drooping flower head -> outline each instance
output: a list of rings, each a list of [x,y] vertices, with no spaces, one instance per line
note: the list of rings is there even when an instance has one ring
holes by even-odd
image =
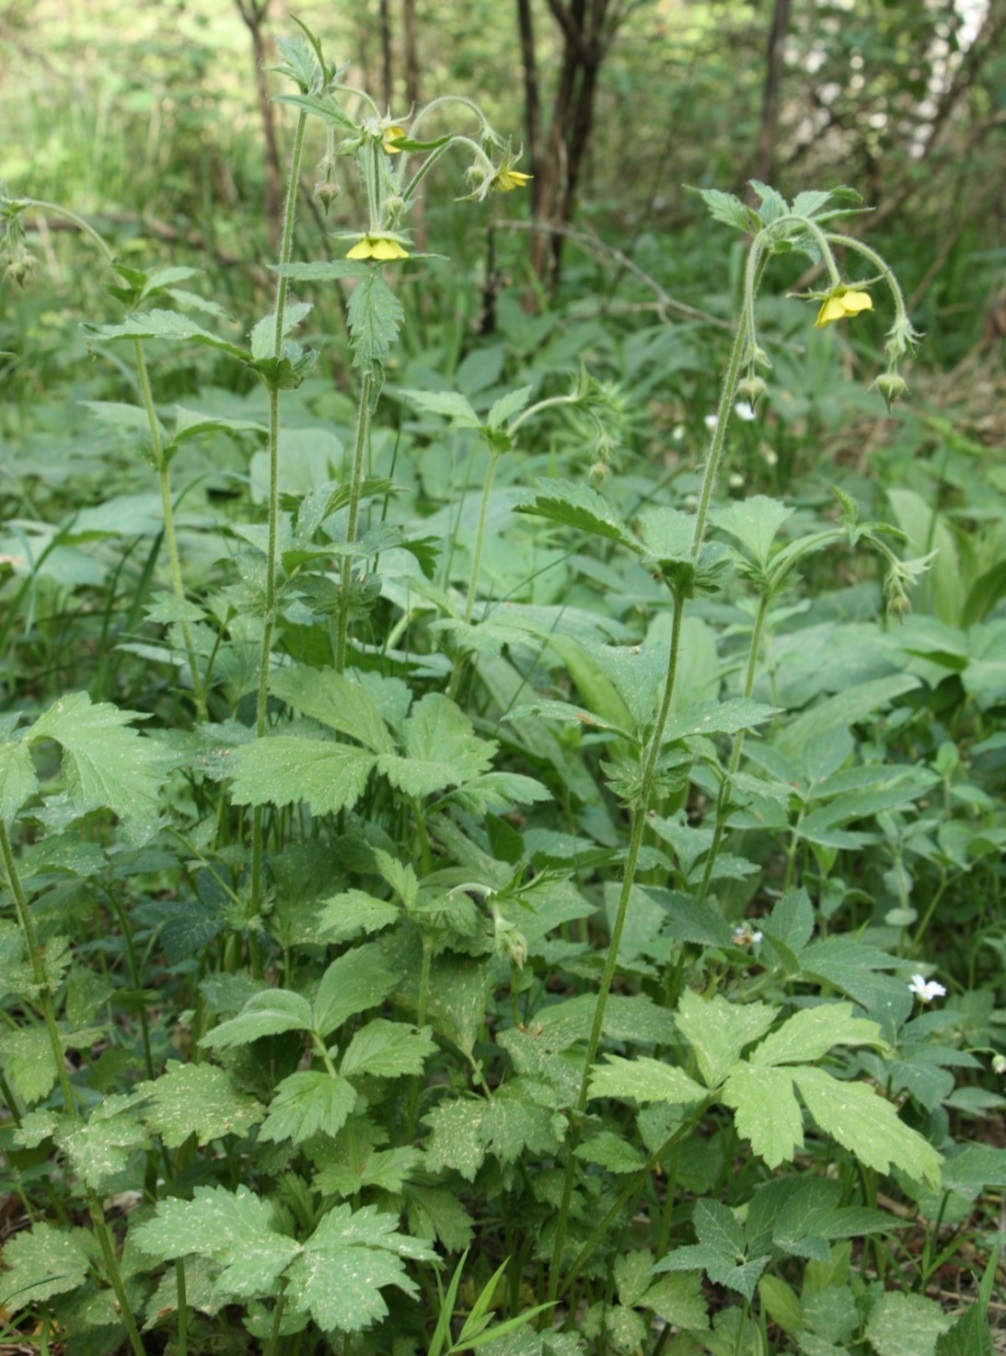
[[[836,321],[854,316],[864,311],[873,309],[873,302],[868,292],[841,284],[824,297],[814,326],[820,328]]]

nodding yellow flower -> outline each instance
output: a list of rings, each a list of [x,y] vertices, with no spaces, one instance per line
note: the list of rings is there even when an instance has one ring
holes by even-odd
[[[372,259],[379,262],[385,262],[409,257],[409,253],[397,239],[391,236],[373,235],[365,235],[347,253],[347,258],[358,260]]]
[[[396,124],[392,124],[383,129],[382,138],[382,146],[386,153],[392,155],[401,153],[401,147],[394,144],[397,140],[405,138],[407,134],[404,128]]]
[[[505,161],[492,179],[492,188],[499,192],[508,192],[525,185],[533,176],[529,174],[510,168],[509,163]]]
[[[825,298],[819,310],[814,326],[820,328],[839,320],[854,316],[864,311],[873,309],[872,299],[867,292],[840,285]]]

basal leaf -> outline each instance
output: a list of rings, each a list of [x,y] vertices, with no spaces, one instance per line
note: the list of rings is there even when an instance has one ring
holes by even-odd
[[[274,1205],[242,1185],[234,1193],[221,1186],[195,1188],[193,1200],[169,1199],[159,1202],[154,1218],[135,1228],[136,1240],[145,1253],[168,1260],[191,1255],[209,1256],[223,1268],[213,1288],[217,1303],[230,1299],[275,1295],[280,1276],[302,1249],[299,1243],[273,1229]]]
[[[265,1141],[292,1141],[299,1144],[318,1132],[332,1137],[339,1131],[353,1110],[357,1097],[355,1089],[342,1077],[333,1078],[327,1071],[298,1071],[283,1080],[278,1087],[267,1117],[259,1132],[259,1139]]]
[[[780,1009],[758,1002],[745,1004],[733,1003],[718,995],[706,1001],[690,990],[685,990],[679,1002],[677,1024],[679,1031],[692,1045],[703,1077],[710,1088],[716,1088],[739,1060],[745,1046],[759,1039],[768,1030]]]
[[[820,1128],[852,1152],[866,1165],[886,1173],[895,1165],[909,1176],[935,1187],[939,1185],[942,1157],[923,1137],[900,1120],[895,1107],[866,1084],[839,1080],[816,1068],[796,1068],[792,1072],[801,1097]]]
[[[213,1049],[223,1049],[251,1042],[264,1036],[290,1031],[310,1031],[312,1027],[312,1009],[306,998],[299,994],[281,989],[268,989],[252,995],[236,1017],[226,1021],[202,1038],[199,1045]]]
[[[734,1066],[727,1079],[721,1094],[723,1102],[734,1110],[737,1133],[750,1141],[753,1150],[771,1168],[792,1160],[796,1152],[803,1144],[803,1114],[793,1090],[792,1070],[772,1068],[754,1068],[745,1061]]]
[[[851,1003],[828,1003],[817,1007],[799,1010],[776,1031],[767,1036],[750,1056],[749,1063],[756,1068],[797,1062],[812,1063],[819,1059],[835,1045],[882,1045],[879,1028],[876,1023],[853,1017]]]
[[[326,1331],[358,1332],[389,1311],[380,1290],[391,1285],[413,1298],[419,1292],[404,1269],[403,1258],[433,1262],[436,1254],[423,1243],[396,1232],[397,1215],[379,1214],[375,1206],[366,1206],[354,1213],[346,1203],[327,1212],[288,1273],[287,1303],[312,1317]]]
[[[87,1230],[55,1227],[39,1221],[30,1229],[17,1232],[4,1245],[4,1269],[0,1276],[0,1310],[13,1314],[30,1305],[42,1303],[51,1297],[74,1290],[83,1284],[90,1270],[91,1262],[86,1246],[88,1237]]]
[[[590,1094],[591,1098],[606,1097],[636,1101],[643,1104],[657,1101],[683,1105],[700,1101],[706,1096],[705,1090],[678,1068],[647,1057],[639,1057],[633,1060],[609,1055],[609,1062],[593,1069],[590,1082]]]
[[[29,748],[25,742],[17,742],[9,735],[0,745],[0,818],[6,824],[10,824],[26,801],[38,791],[38,780]]]
[[[322,1037],[334,1031],[349,1018],[381,1003],[401,981],[376,943],[368,943],[348,951],[329,965],[320,983],[313,1005],[314,1028]]]
[[[368,1075],[379,1077],[396,1077],[402,1075],[416,1075],[421,1074],[425,1060],[436,1048],[428,1028],[420,1028],[379,1018],[372,1021],[355,1033],[342,1058],[340,1072],[345,1077]]]
[[[235,804],[261,805],[270,804],[281,806],[304,800],[315,814],[328,814],[353,806],[362,794],[376,759],[372,753],[326,740],[290,735],[275,735],[243,746],[233,755],[234,775],[231,798]]]
[[[32,743],[49,737],[59,743],[63,751],[63,769],[69,795],[76,809],[83,813],[103,806],[125,820],[152,822],[157,819],[159,795],[168,760],[152,739],[141,739],[138,731],[129,724],[138,714],[121,710],[109,703],[92,704],[86,693],[72,693],[60,698],[35,723],[25,735]]]
[[[433,1128],[426,1156],[431,1171],[452,1167],[468,1181],[473,1181],[488,1153],[504,1164],[515,1162],[524,1151],[534,1154],[555,1154],[564,1133],[565,1122],[563,1117],[523,1096],[525,1079],[517,1078],[506,1084],[490,1099],[472,1098],[447,1101],[437,1107],[424,1119]]]
[[[437,392],[408,389],[401,389],[398,394],[422,412],[438,414],[450,420],[452,424],[460,427],[477,428],[481,426],[482,421],[464,396],[456,392]]]
[[[394,751],[394,743],[374,699],[359,681],[330,669],[317,670],[302,664],[293,668],[281,670],[274,675],[270,683],[270,690],[301,714],[323,723],[333,730],[357,740],[367,748],[377,753]]]
[[[873,1307],[866,1328],[866,1335],[878,1356],[934,1356],[939,1337],[951,1327],[952,1320],[936,1301],[920,1295],[890,1292],[881,1296]]]
[[[404,755],[382,754],[377,758],[377,766],[393,785],[410,796],[424,797],[444,788],[463,785],[489,769],[496,744],[477,737],[467,716],[450,698],[430,692],[414,707],[402,727]]]
[[[178,1148],[193,1134],[200,1145],[230,1134],[242,1135],[261,1118],[263,1109],[255,1099],[238,1089],[227,1071],[207,1063],[175,1063],[168,1066],[168,1071],[155,1080],[142,1083],[137,1090],[148,1102],[141,1113],[147,1126],[162,1138],[167,1148]]]

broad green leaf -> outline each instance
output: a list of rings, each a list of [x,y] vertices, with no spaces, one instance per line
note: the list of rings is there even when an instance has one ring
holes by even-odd
[[[288,1031],[312,1031],[312,1009],[306,998],[299,994],[281,989],[268,989],[252,995],[236,1017],[226,1021],[202,1038],[199,1045],[213,1049],[225,1049],[236,1045],[247,1044],[264,1036],[279,1034]]]
[[[348,941],[360,932],[367,934],[376,933],[400,920],[402,916],[401,909],[390,901],[378,899],[360,890],[352,889],[323,901],[317,916],[316,931],[319,938],[332,942]]]
[[[466,1055],[471,1056],[484,1024],[494,983],[492,968],[486,963],[448,954],[434,959],[431,967],[427,1019],[435,1032],[451,1041]]]
[[[758,1284],[759,1300],[764,1310],[775,1324],[788,1336],[792,1337],[804,1329],[805,1325],[799,1299],[794,1290],[780,1278],[772,1275],[763,1275]]]
[[[609,1131],[602,1131],[579,1145],[576,1150],[576,1157],[584,1162],[597,1164],[616,1174],[638,1172],[644,1166],[645,1158],[622,1136]]]
[[[679,1069],[651,1058],[639,1057],[633,1060],[609,1055],[609,1062],[593,1070],[590,1082],[590,1096],[633,1100],[644,1104],[657,1101],[673,1104],[687,1104],[701,1101],[706,1095],[705,1090]]]
[[[353,366],[359,370],[367,371],[384,364],[397,337],[404,314],[401,305],[384,280],[381,269],[372,267],[350,296],[348,304],[348,320],[353,346]]]
[[[317,1133],[335,1136],[351,1113],[356,1102],[356,1090],[342,1077],[333,1078],[327,1071],[299,1071],[289,1076],[279,1084],[268,1115],[259,1132],[259,1140],[278,1142],[288,1140],[300,1143]]]
[[[851,1003],[829,1003],[818,1007],[802,1009],[789,1018],[784,1025],[761,1042],[747,1061],[755,1068],[798,1062],[811,1063],[819,1059],[835,1045],[883,1045],[876,1023],[853,1017]]]
[[[505,718],[509,721],[518,721],[530,716],[537,719],[555,720],[579,726],[585,733],[609,732],[621,738],[627,739],[631,737],[628,729],[621,727],[582,707],[562,701],[542,699],[518,705],[508,712]]]
[[[242,1135],[261,1118],[263,1110],[256,1100],[236,1087],[230,1075],[219,1067],[205,1063],[173,1063],[158,1079],[140,1084],[137,1090],[148,1104],[140,1110],[148,1128],[161,1137],[168,1148],[179,1148],[191,1135],[195,1135],[198,1144],[206,1144],[230,1134]]]
[[[150,432],[148,416],[146,411],[141,405],[104,401],[80,401],[81,406],[89,411],[99,421],[113,427],[124,428],[141,435],[141,438],[149,442]],[[158,420],[158,428],[163,440],[166,432]]]
[[[281,806],[304,800],[316,815],[333,813],[353,806],[362,794],[376,760],[372,753],[326,740],[289,735],[277,735],[258,740],[237,750],[232,761],[235,769],[231,800],[238,805],[272,804]]]
[[[663,562],[682,561],[694,567],[695,561],[692,551],[692,543],[695,527],[695,516],[668,506],[644,508],[639,517],[639,527],[642,540],[648,554],[655,560]]]
[[[395,1231],[397,1215],[379,1214],[375,1206],[366,1206],[352,1214],[350,1205],[343,1203],[326,1214],[288,1272],[287,1303],[296,1310],[310,1314],[324,1331],[358,1332],[389,1312],[380,1289],[391,1284],[413,1298],[419,1291],[404,1269],[402,1258],[433,1262],[437,1254],[420,1242]]]
[[[9,735],[0,746],[0,818],[6,824],[10,824],[26,801],[38,791],[38,780],[29,748],[25,742],[15,742]]]
[[[640,1307],[651,1310],[667,1323],[692,1332],[704,1331],[708,1326],[707,1304],[702,1294],[702,1284],[699,1274],[667,1274],[647,1289],[640,1299]]]
[[[534,388],[528,385],[509,392],[495,400],[489,410],[486,421],[489,428],[493,430],[499,429],[509,422],[511,418],[519,413],[526,407]]]
[[[424,797],[444,788],[463,785],[489,769],[496,744],[476,737],[468,716],[448,697],[429,692],[414,707],[402,727],[404,755],[380,754],[376,764],[392,784],[409,796]]]
[[[312,718],[343,734],[355,739],[375,753],[394,751],[394,743],[373,697],[359,681],[330,669],[319,670],[301,665],[275,673],[270,682],[270,690],[301,714]]]
[[[420,1028],[377,1018],[355,1033],[343,1056],[339,1071],[345,1077],[368,1075],[379,1077],[396,1077],[400,1075],[416,1075],[421,1074],[425,1060],[436,1048],[428,1028]]]
[[[801,888],[786,893],[776,903],[771,913],[760,925],[770,942],[777,942],[786,947],[794,957],[798,957],[811,938],[814,927],[814,915],[813,906],[805,889]]]
[[[256,360],[274,356],[276,335],[276,314],[272,313],[259,320],[251,331],[250,342],[252,357]],[[312,308],[311,303],[298,303],[288,302],[284,309],[281,339],[291,332],[310,312]]]
[[[398,394],[422,412],[441,415],[449,419],[452,424],[460,427],[479,428],[483,423],[466,398],[462,394],[455,392],[436,392],[408,389],[401,389]]]
[[[895,674],[855,685],[822,701],[786,722],[774,739],[775,747],[786,757],[796,757],[812,737],[835,728],[846,728],[869,717],[901,696],[919,686],[920,680],[911,674]]]
[[[718,734],[731,734],[750,729],[764,723],[778,713],[778,709],[744,698],[733,698],[723,702],[714,701],[695,703],[671,715],[665,728],[664,743],[692,736],[710,736]]]
[[[39,1221],[30,1230],[17,1231],[4,1245],[4,1269],[0,1276],[0,1310],[13,1314],[30,1305],[42,1303],[51,1297],[74,1290],[83,1284],[90,1270],[91,1262],[87,1249],[88,1233],[85,1229],[57,1228]]]
[[[232,1192],[221,1186],[196,1187],[193,1200],[169,1199],[159,1202],[154,1218],[137,1227],[133,1234],[143,1251],[166,1260],[193,1255],[209,1256],[223,1268],[213,1288],[216,1301],[274,1295],[281,1275],[301,1250],[299,1243],[273,1229],[274,1205],[242,1185]]]
[[[315,1176],[314,1187],[318,1192],[345,1198],[354,1197],[364,1188],[370,1186],[398,1195],[413,1176],[422,1171],[422,1153],[411,1145],[387,1150],[369,1150],[355,1163],[346,1160],[328,1164]],[[425,1238],[428,1232],[420,1230]]]
[[[890,1292],[881,1296],[871,1311],[865,1334],[877,1356],[934,1356],[939,1337],[951,1327],[952,1321],[936,1301],[920,1295]]]
[[[760,495],[755,495],[711,511],[710,519],[717,528],[733,537],[745,547],[758,565],[765,566],[768,562],[772,547],[779,530],[795,510],[779,501]]]
[[[469,1246],[473,1235],[473,1223],[463,1204],[454,1192],[444,1188],[420,1186],[410,1182],[403,1189],[410,1231],[419,1238],[439,1240],[448,1251],[457,1252]]]
[[[45,738],[55,739],[63,748],[63,769],[71,801],[81,813],[103,806],[125,820],[152,822],[157,818],[159,797],[167,762],[164,754],[151,739],[143,739],[129,723],[138,713],[120,710],[109,703],[92,704],[86,693],[73,693],[60,698],[33,724],[26,736],[32,743]]]
[[[744,233],[753,234],[757,231],[759,224],[753,211],[734,195],[715,189],[699,189],[699,193],[714,219]]]
[[[750,1141],[753,1150],[772,1168],[792,1159],[803,1143],[803,1118],[801,1109],[793,1090],[793,1070],[765,1067],[756,1068],[746,1062],[734,1066],[727,1079],[721,1094],[723,1102],[734,1110],[736,1127],[739,1134]]]
[[[488,1153],[504,1164],[514,1163],[522,1153],[550,1155],[556,1153],[565,1131],[565,1119],[548,1108],[525,1099],[525,1080],[519,1077],[503,1085],[491,1099],[465,1098],[443,1102],[424,1118],[433,1130],[426,1150],[429,1169],[435,1172],[445,1167],[455,1168],[467,1181],[473,1181]]]
[[[248,350],[224,340],[200,327],[183,315],[172,311],[154,309],[139,315],[130,316],[119,325],[99,325],[85,324],[84,329],[96,338],[109,341],[121,339],[163,339],[173,341],[186,341],[215,348],[243,360],[250,360],[252,355]]]
[[[321,981],[313,1005],[314,1029],[323,1037],[341,1026],[348,1018],[380,1004],[401,981],[375,943],[368,943],[346,952],[328,967]]]
[[[35,1026],[0,1032],[0,1062],[8,1079],[12,1081],[17,1092],[25,1103],[31,1104],[48,1095],[57,1082],[57,1072],[49,1036],[45,1026]]]
[[[610,1039],[623,1042],[657,1045],[669,1044],[674,1038],[675,1024],[672,1015],[643,994],[632,996],[614,994],[609,997],[604,1013],[603,1034]],[[582,994],[574,998],[540,1009],[535,1016],[533,1031],[551,1050],[564,1050],[576,1042],[587,1040],[591,1030],[596,1002],[594,994]]]
[[[99,1190],[127,1168],[133,1153],[149,1146],[148,1134],[132,1108],[134,1098],[121,1095],[105,1098],[91,1113],[86,1123],[76,1126],[59,1139],[74,1171],[92,1190]]]
[[[280,276],[299,281],[336,281],[348,278],[365,278],[372,272],[371,266],[364,261],[338,259],[330,261],[293,262],[283,265],[270,265],[271,270]]]
[[[795,1068],[793,1077],[805,1104],[820,1128],[852,1152],[866,1165],[886,1173],[894,1166],[911,1177],[936,1188],[940,1180],[941,1156],[923,1137],[900,1120],[895,1107],[865,1084],[838,1080],[821,1070],[813,1068]]]
[[[690,990],[685,990],[679,1002],[677,1024],[679,1031],[692,1045],[703,1077],[710,1088],[716,1088],[740,1059],[743,1048],[765,1034],[779,1012],[779,1008],[758,1002],[746,1004],[732,1003],[718,994],[706,1001]]]
[[[505,814],[519,806],[551,801],[554,794],[540,782],[533,778],[513,772],[488,772],[466,782],[463,787],[455,789],[451,796],[452,802],[470,813],[481,815],[486,813]]]
[[[1006,1148],[996,1147],[990,1144],[972,1143],[961,1146],[947,1158],[943,1165],[942,1184],[944,1190],[956,1192],[973,1201],[987,1188],[1006,1189]]]
[[[518,499],[513,506],[517,512],[545,518],[571,528],[576,532],[600,536],[621,543],[637,553],[641,550],[638,540],[617,513],[599,493],[588,485],[561,480],[539,480],[536,491],[527,497]]]

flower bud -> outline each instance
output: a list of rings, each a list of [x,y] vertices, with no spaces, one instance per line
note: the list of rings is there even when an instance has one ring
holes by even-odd
[[[754,375],[750,375],[738,383],[735,394],[742,400],[748,402],[753,408],[768,389],[766,383],[761,377]]]
[[[878,376],[872,385],[882,395],[889,413],[895,401],[902,397],[908,390],[907,384],[897,372],[889,371]]]
[[[340,194],[340,186],[338,181],[321,180],[314,186],[314,195],[321,205],[323,210],[327,214],[332,204]]]
[[[992,1071],[999,1075],[1006,1073],[1006,1055],[998,1054],[992,1059]]]

